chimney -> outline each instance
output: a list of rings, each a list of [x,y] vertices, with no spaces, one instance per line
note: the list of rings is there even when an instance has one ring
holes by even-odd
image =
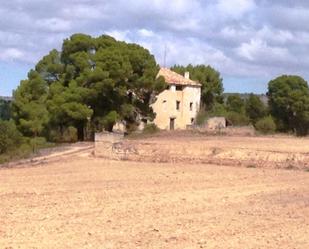
[[[190,74],[187,70],[187,72],[185,72],[184,76],[186,79],[190,79]]]

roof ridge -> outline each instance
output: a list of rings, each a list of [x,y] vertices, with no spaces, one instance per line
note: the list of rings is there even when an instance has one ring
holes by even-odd
[[[159,72],[158,75],[159,76],[163,76],[165,79],[166,83],[171,84],[187,85],[196,86],[200,86],[202,85],[198,82],[185,77],[182,75],[178,73],[173,71],[170,69],[165,67],[161,67]]]

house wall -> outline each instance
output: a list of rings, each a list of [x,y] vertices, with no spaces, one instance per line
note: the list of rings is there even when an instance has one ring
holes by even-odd
[[[182,91],[177,91],[175,85],[171,85],[170,88],[164,91],[157,96],[157,100],[152,106],[154,111],[156,115],[154,122],[160,129],[170,129],[170,119],[175,117],[175,129],[185,129],[187,125],[192,124],[191,119],[195,119],[196,115],[199,110],[200,106],[201,88],[198,86],[184,86]],[[176,101],[180,102],[179,110],[176,109]],[[192,103],[192,110],[190,110],[190,103]]]

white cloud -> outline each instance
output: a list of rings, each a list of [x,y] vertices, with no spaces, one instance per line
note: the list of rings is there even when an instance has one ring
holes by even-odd
[[[209,1],[197,0],[154,0],[150,1],[140,0],[117,0],[113,1],[91,0],[56,0],[52,1],[44,0],[13,0],[1,2],[0,11],[0,62],[15,60],[31,67],[44,55],[54,48],[60,49],[63,39],[77,32],[83,32],[92,35],[99,35],[106,33],[120,40],[139,43],[149,49],[156,57],[158,62],[162,64],[165,44],[168,48],[168,64],[204,63],[213,65],[224,75],[239,77],[274,75],[286,71],[298,73],[309,76],[307,69],[309,62],[307,58],[309,51],[309,29],[307,24],[309,20],[309,6],[308,1],[300,0],[291,1],[287,0],[265,0],[261,1],[249,0],[213,0]]]
[[[0,31],[0,44],[4,44],[2,45],[8,44],[10,46],[18,46],[22,41],[23,36],[20,34],[13,32],[4,31]]]
[[[155,33],[153,31],[145,29],[140,29],[139,31],[138,29],[138,34],[143,37],[154,37],[155,35]]]
[[[9,61],[18,60],[23,60],[24,56],[24,53],[18,49],[14,48],[8,48],[1,51],[0,52],[0,60],[5,60]]]
[[[296,42],[296,36],[301,35],[289,30],[285,30],[275,29],[270,27],[266,25],[259,29],[255,29],[249,26],[244,25],[236,28],[228,26],[224,27],[220,32],[220,36],[222,36],[222,39],[225,39],[235,43],[243,43],[248,42],[251,40],[260,40],[270,44],[278,45],[283,46],[287,46],[288,44]],[[305,41],[304,39],[301,40]]]
[[[254,0],[218,0],[217,9],[220,14],[221,12],[221,15],[234,18],[241,18],[242,16],[250,11],[252,11],[256,6]]]
[[[280,61],[284,62],[286,60],[290,61],[294,58],[293,57],[287,48],[275,47],[270,47],[265,41],[257,39],[258,40],[252,39],[250,42],[246,43],[242,43],[236,50],[237,54],[241,57],[246,59],[250,61],[272,61],[272,62],[276,61]]]
[[[113,37],[118,40],[125,41],[131,42],[130,41],[130,40],[128,36],[129,32],[130,31],[124,31],[114,30],[110,30],[112,31],[107,31],[106,34]]]
[[[51,18],[47,19],[41,19],[36,21],[35,24],[36,26],[45,32],[47,31],[54,32],[65,32],[70,30],[71,28],[71,23],[70,21],[58,18]]]
[[[98,19],[102,18],[103,15],[104,17],[104,9],[100,6],[85,4],[74,4],[74,5],[63,8],[61,11],[62,16],[67,17],[65,18],[82,19]]]

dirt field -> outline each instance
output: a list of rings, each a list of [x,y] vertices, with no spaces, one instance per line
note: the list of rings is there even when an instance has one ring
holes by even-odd
[[[179,163],[173,164],[122,162],[93,158],[89,150],[60,157],[56,161],[39,163],[37,167],[31,167],[0,169],[0,248],[182,248],[309,248],[309,173],[303,171],[251,168],[242,168],[212,165]],[[298,140],[302,147],[291,146],[292,150],[305,150],[303,140]]]
[[[254,168],[283,169],[309,171],[309,138],[297,138],[290,136],[263,137],[261,136],[211,136],[190,131],[182,132],[163,132],[150,137],[144,137],[141,139],[123,139],[119,141],[112,146],[106,147],[106,141],[104,141],[104,136],[100,138],[103,142],[97,141],[95,147],[95,152],[97,156],[109,159],[122,159],[131,161],[175,163],[202,164],[212,164],[229,166],[231,165]]]

